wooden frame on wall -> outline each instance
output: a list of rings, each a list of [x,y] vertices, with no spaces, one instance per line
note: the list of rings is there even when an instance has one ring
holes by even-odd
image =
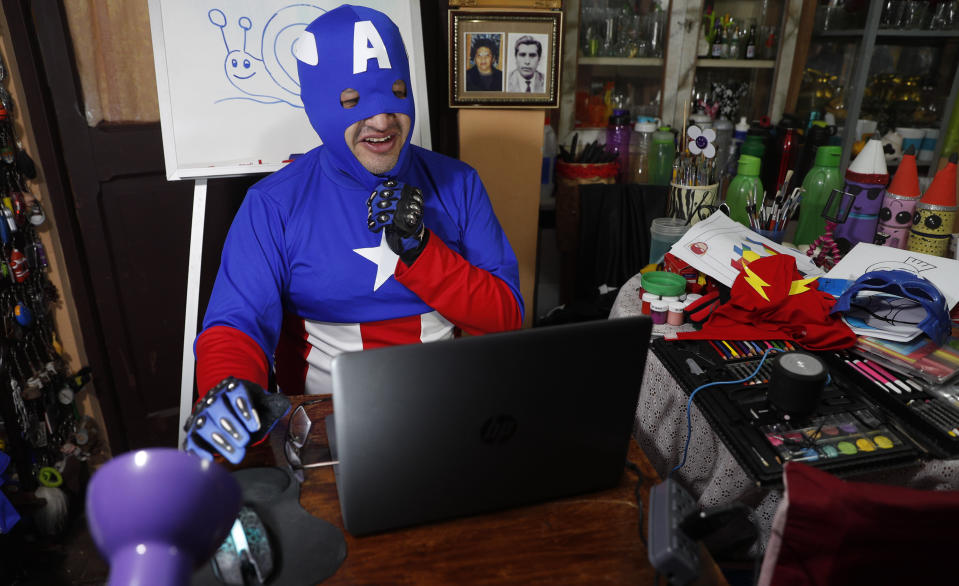
[[[562,39],[562,12],[487,12],[450,10],[449,15],[450,47],[449,68],[449,107],[532,108],[557,108],[559,100],[560,63]]]

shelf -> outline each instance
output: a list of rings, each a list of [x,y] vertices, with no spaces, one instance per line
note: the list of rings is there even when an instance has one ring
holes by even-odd
[[[578,65],[603,65],[633,67],[662,67],[664,60],[663,58],[639,58],[617,57],[587,57],[579,56]]]
[[[909,29],[905,30],[887,29],[879,29],[876,34],[877,38],[889,37],[907,39],[927,40],[940,38],[944,39],[953,38],[959,38],[959,30],[931,30]],[[816,32],[813,34],[813,38],[862,38],[865,33],[863,29],[845,29],[841,30],[836,30]]]
[[[765,60],[753,59],[749,60],[743,59],[720,59],[702,58],[697,60],[696,67],[719,68],[731,68],[754,69],[773,69],[775,66],[775,60]]]

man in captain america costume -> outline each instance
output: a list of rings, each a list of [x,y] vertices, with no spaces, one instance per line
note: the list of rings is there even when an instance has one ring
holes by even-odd
[[[187,424],[184,448],[208,459],[215,449],[232,462],[240,462],[248,443],[262,438],[290,406],[283,396],[264,392],[272,369],[284,394],[331,393],[330,362],[339,353],[392,345],[450,339],[456,327],[472,335],[520,328],[524,315],[516,258],[498,221],[477,172],[466,164],[409,143],[415,117],[408,58],[398,28],[386,15],[368,8],[343,5],[320,16],[307,27],[294,46],[305,112],[323,144],[251,187],[230,228],[202,330],[195,343],[198,389],[203,397]]]

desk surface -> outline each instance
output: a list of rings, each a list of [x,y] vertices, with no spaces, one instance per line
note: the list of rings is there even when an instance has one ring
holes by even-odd
[[[348,555],[341,567],[326,583],[517,583],[652,584],[655,575],[638,532],[638,513],[634,493],[636,474],[627,470],[618,486],[609,490],[498,512],[391,531],[386,533],[356,538],[343,529],[333,469],[329,468],[308,469],[299,502],[313,515],[324,519],[345,533]],[[648,507],[648,489],[659,479],[653,467],[635,442],[630,442],[629,459],[639,467],[645,478],[641,493],[644,509]],[[324,417],[332,411],[332,403],[327,401],[306,407],[314,423],[309,443],[327,445]],[[283,430],[280,425],[271,435],[273,454],[266,449],[248,459],[250,465],[271,465],[269,461],[286,462],[282,453]],[[704,550],[701,584],[728,584],[715,564]],[[313,397],[292,397],[295,405]]]

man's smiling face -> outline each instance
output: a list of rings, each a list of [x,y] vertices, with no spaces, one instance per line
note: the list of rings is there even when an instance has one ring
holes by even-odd
[[[382,113],[359,121],[349,126],[345,131],[344,136],[346,143],[363,167],[374,174],[380,175],[386,173],[395,166],[410,131],[411,121],[408,115],[400,113]],[[348,89],[341,92],[341,105],[348,109],[356,106],[362,98],[356,90]],[[393,92],[397,97],[406,98],[406,87],[404,81],[400,80],[393,84]]]

